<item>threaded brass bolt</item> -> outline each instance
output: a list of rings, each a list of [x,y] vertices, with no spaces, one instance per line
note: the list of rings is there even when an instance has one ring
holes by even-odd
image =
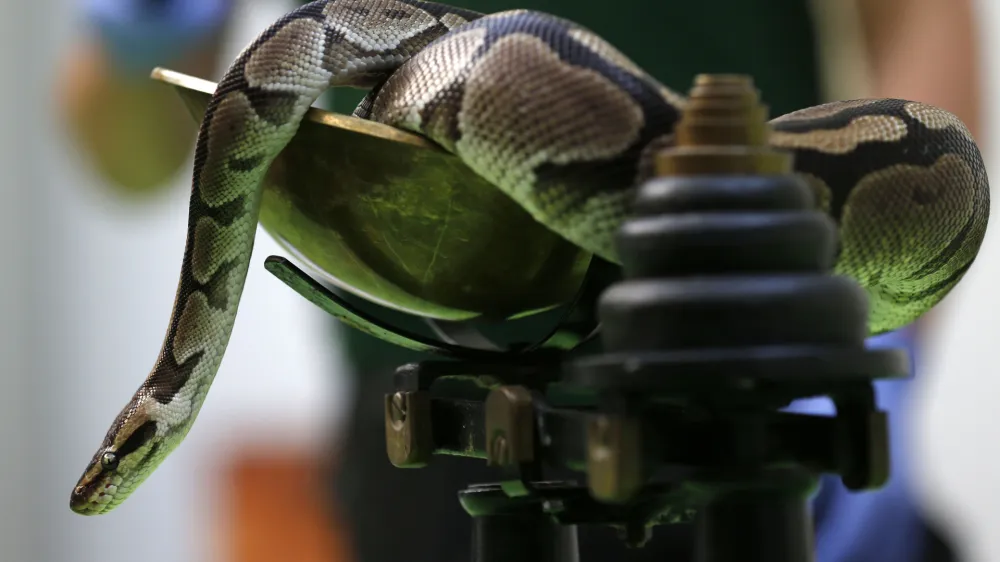
[[[789,173],[792,168],[791,154],[775,150],[768,145],[770,130],[768,122],[768,107],[760,103],[758,91],[754,87],[752,78],[742,75],[723,75],[703,74],[697,76],[676,129],[675,146],[662,152],[656,159],[657,175],[748,174],[764,175]]]

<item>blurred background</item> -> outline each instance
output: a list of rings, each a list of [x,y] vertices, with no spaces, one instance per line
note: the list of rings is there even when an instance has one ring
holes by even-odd
[[[296,3],[283,0],[153,1],[164,11],[137,15],[109,0],[36,0],[0,3],[0,109],[4,118],[0,133],[0,240],[5,241],[0,296],[0,492],[5,512],[0,522],[0,559],[25,562],[328,561],[381,562],[387,558],[357,555],[353,534],[364,517],[345,515],[329,490],[330,470],[356,449],[342,444],[353,414],[375,420],[374,442],[368,444],[373,474],[390,473],[378,432],[381,415],[377,400],[358,401],[356,347],[328,317],[262,270],[264,256],[283,253],[267,235],[259,235],[236,329],[214,389],[188,439],[124,505],[102,518],[81,518],[68,509],[69,492],[113,418],[149,370],[158,351],[173,300],[184,237],[195,126],[172,91],[145,78],[152,65],[163,65],[214,81],[249,40]],[[906,488],[925,519],[945,536],[955,559],[971,562],[1000,561],[1000,419],[994,414],[1000,393],[994,321],[1000,311],[1000,231],[993,225],[972,271],[922,328],[919,370],[910,399],[894,413],[906,420],[904,463],[911,474]],[[954,89],[922,90],[918,78],[885,91],[888,73],[871,51],[880,48],[863,23],[875,18],[849,0],[735,2],[756,14],[808,4],[816,50],[815,95],[820,100],[896,95],[931,102],[956,112],[975,132],[993,177],[1000,166],[1000,114],[990,101],[999,99],[1000,2],[977,0],[955,26],[926,8],[936,2],[948,13],[959,13],[960,0],[885,0],[879,17],[895,64],[930,65],[958,75],[931,80]],[[785,94],[765,85],[796,72],[762,60],[772,77],[757,81],[776,115],[796,108]],[[700,51],[746,50],[744,44],[679,45],[665,33],[669,59]],[[409,512],[414,528],[466,547],[468,533],[420,525],[420,512]],[[114,36],[114,21],[148,38],[148,49],[113,51],[135,37]],[[372,499],[367,533],[393,499],[389,491]],[[819,562],[862,561],[857,554],[822,555]],[[966,57],[949,50],[965,39],[976,46]],[[663,80],[679,90],[687,89],[688,75]],[[569,15],[543,2],[514,4]],[[388,525],[379,531],[391,542],[403,529]],[[582,22],[602,33],[597,0],[592,21]],[[648,49],[656,49],[658,37],[642,31]],[[113,111],[145,116],[116,122]],[[888,554],[890,562],[931,559]],[[349,108],[357,97],[353,93],[334,105]],[[467,2],[460,5],[489,12],[495,7]],[[705,0],[706,10],[726,12],[724,6]],[[115,73],[130,77],[109,88]],[[439,501],[457,503],[449,491]],[[733,22],[745,21],[746,15],[730,14]]]

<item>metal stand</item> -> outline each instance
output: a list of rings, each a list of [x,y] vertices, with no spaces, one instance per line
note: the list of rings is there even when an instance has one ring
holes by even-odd
[[[505,562],[513,560],[536,560],[540,562],[577,562],[579,558],[576,525],[562,525],[545,513],[541,500],[531,496],[510,498],[498,485],[482,485],[471,487],[458,494],[463,506],[473,518],[473,562]]]
[[[836,229],[828,217],[814,209],[810,188],[791,172],[790,157],[766,147],[766,113],[745,77],[699,77],[677,131],[677,146],[658,158],[659,177],[641,187],[632,218],[622,227],[618,241],[624,279],[581,305],[597,303],[603,353],[585,356],[539,343],[511,351],[462,348],[458,343],[436,343],[396,332],[348,309],[286,262],[271,259],[268,267],[319,305],[371,333],[389,332],[396,343],[448,355],[451,359],[402,366],[395,375],[395,393],[385,398],[387,452],[394,465],[407,468],[425,467],[436,453],[483,459],[498,469],[498,482],[463,490],[459,499],[475,521],[473,560],[480,562],[576,562],[576,526],[584,524],[615,525],[628,546],[642,546],[655,525],[694,520],[698,562],[812,562],[812,524],[807,501],[821,473],[837,473],[851,490],[878,488],[888,477],[887,416],[876,409],[872,381],[909,373],[903,352],[865,349],[867,307],[863,291],[852,281],[829,274],[836,247]],[[833,418],[784,412],[792,400],[829,395],[838,410]],[[580,475],[582,482],[550,475],[556,469]],[[586,321],[575,328],[586,335]]]
[[[795,481],[793,477],[780,485],[753,487],[743,490],[725,494],[705,505],[698,516],[697,539],[698,562],[707,562],[741,560],[803,561],[813,559],[812,520],[809,512],[805,490],[798,490],[789,484]]]

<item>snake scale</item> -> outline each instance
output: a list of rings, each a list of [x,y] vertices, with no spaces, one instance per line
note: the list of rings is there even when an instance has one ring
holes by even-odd
[[[411,0],[318,0],[285,14],[245,49],[228,69],[210,100],[197,136],[185,251],[176,298],[162,349],[153,369],[117,418],[71,494],[70,509],[81,514],[104,514],[124,501],[186,436],[203,404],[227,347],[251,258],[265,171],[294,135],[307,109],[330,87],[345,86],[370,89],[354,115],[422,134],[437,143],[512,198],[543,225],[581,247],[615,263],[613,235],[627,213],[634,188],[650,174],[652,153],[668,145],[686,99],[661,85],[603,39],[576,24],[548,14],[521,10],[485,15],[448,6]],[[834,272],[856,279],[870,297],[870,333],[878,334],[908,324],[941,300],[969,269],[985,235],[989,205],[988,181],[981,154],[965,125],[951,113],[916,101],[882,99],[835,102],[797,111],[772,120],[771,144],[794,153],[795,168],[814,188],[818,205],[838,222],[841,244]]]

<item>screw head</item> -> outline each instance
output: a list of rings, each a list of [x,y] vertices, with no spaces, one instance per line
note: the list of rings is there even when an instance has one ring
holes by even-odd
[[[407,412],[406,411],[406,396],[401,392],[396,392],[392,397],[391,402],[390,415],[393,422],[398,423],[405,421]]]

